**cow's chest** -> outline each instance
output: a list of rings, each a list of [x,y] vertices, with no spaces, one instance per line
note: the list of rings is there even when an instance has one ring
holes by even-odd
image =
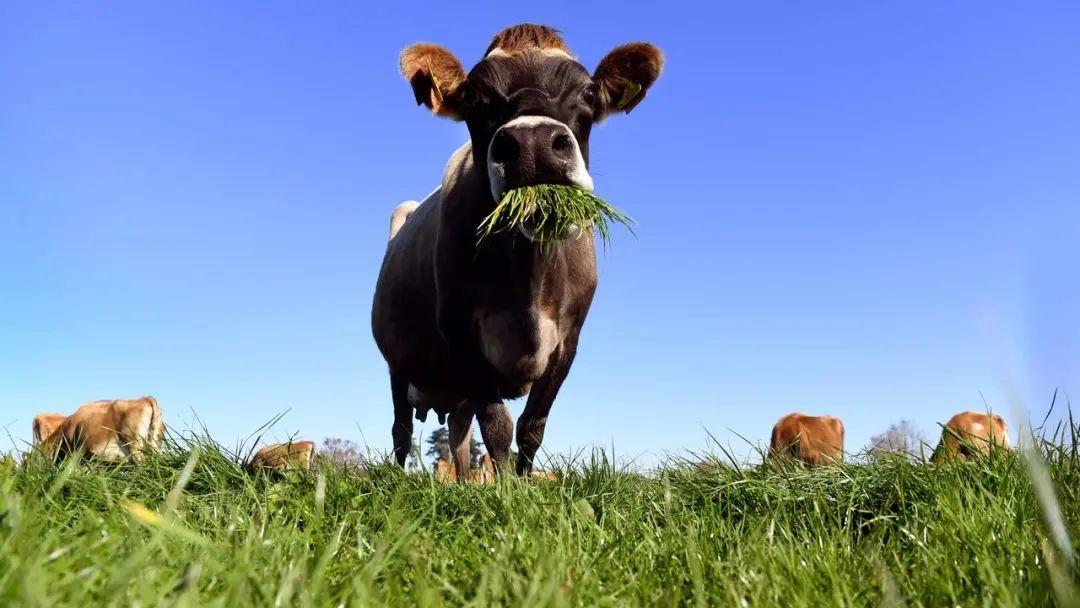
[[[552,355],[562,342],[563,336],[557,318],[551,312],[536,308],[519,310],[503,310],[480,309],[474,315],[476,337],[487,362],[510,384],[521,385],[533,382],[543,374]]]

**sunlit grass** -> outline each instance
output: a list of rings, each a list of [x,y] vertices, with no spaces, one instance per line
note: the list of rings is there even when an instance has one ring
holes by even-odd
[[[803,606],[880,604],[1033,606],[1053,603],[1039,504],[1020,456],[1004,453],[983,461],[938,466],[892,459],[809,470],[795,466],[697,468],[673,463],[647,476],[615,468],[602,454],[562,469],[559,481],[527,483],[507,476],[493,486],[449,485],[384,464],[349,473],[326,465],[280,478],[246,474],[233,455],[205,437],[191,437],[142,462],[110,467],[34,463],[0,467],[0,605],[208,605],[231,606],[306,605],[700,605]],[[1075,540],[1080,522],[1080,466],[1074,430],[1040,446],[1068,534]]]

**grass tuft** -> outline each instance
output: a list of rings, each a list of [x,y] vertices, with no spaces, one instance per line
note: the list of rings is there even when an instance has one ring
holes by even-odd
[[[633,233],[633,221],[619,210],[590,192],[571,186],[547,184],[542,184],[513,189],[506,192],[497,206],[481,223],[477,232],[477,245],[494,234],[520,229],[525,231],[546,250],[569,234],[574,227],[584,231],[596,229],[605,245],[609,242],[611,224],[623,224]]]

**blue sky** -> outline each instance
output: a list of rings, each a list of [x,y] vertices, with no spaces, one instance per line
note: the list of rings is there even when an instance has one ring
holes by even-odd
[[[363,6],[353,3],[210,3],[7,3],[0,10],[0,426],[17,441],[28,439],[31,416],[100,398],[154,393],[178,427],[197,414],[219,440],[230,444],[287,409],[274,435],[340,436],[387,449],[392,413],[384,364],[369,334],[370,302],[392,207],[433,189],[449,154],[467,137],[464,128],[418,109],[395,67],[399,49],[418,40],[441,42],[472,66],[497,29],[524,20],[556,25],[587,68],[623,41],[651,40],[667,52],[667,69],[641,107],[594,130],[591,146],[596,191],[638,219],[637,240],[622,232],[601,259],[601,283],[574,368],[550,418],[544,449],[560,454],[596,444],[643,463],[707,445],[709,433],[745,454],[741,437],[763,443],[777,417],[794,409],[843,417],[850,450],[901,418],[913,419],[930,435],[954,411],[982,407],[981,396],[1008,416],[1007,383],[1041,416],[1055,385],[1080,392],[1080,289],[1076,263],[1080,229],[1080,77],[1080,10],[1075,5],[913,4],[888,8],[861,3],[742,3],[719,6],[545,2],[541,9],[499,3]]]

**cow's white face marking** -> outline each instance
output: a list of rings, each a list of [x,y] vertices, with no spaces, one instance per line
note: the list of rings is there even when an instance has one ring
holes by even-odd
[[[577,140],[571,129],[564,123],[549,117],[539,116],[521,116],[506,123],[496,131],[488,145],[487,166],[492,195],[495,201],[499,201],[504,193],[505,189],[505,168],[502,163],[492,162],[492,147],[500,130],[511,128],[527,128],[546,125],[562,129],[568,134],[573,145],[573,151],[570,156],[569,165],[566,169],[566,177],[574,186],[590,192],[593,190],[593,181],[587,169]]]
[[[562,49],[554,48],[545,48],[538,51],[545,55],[555,57],[561,57],[573,60],[575,58]],[[487,54],[487,57],[498,56],[509,56],[513,55],[513,52],[509,52],[499,47],[496,47]],[[529,50],[535,52],[537,49],[531,49]]]

